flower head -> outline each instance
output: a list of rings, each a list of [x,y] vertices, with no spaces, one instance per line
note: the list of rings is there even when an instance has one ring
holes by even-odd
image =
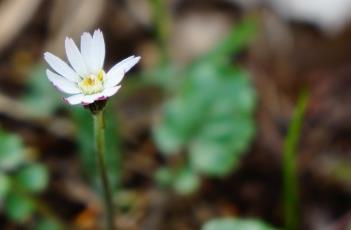
[[[62,92],[71,95],[64,98],[66,102],[72,105],[79,104],[88,105],[100,100],[105,100],[116,93],[121,87],[119,84],[123,78],[125,73],[131,69],[140,59],[140,57],[131,56],[114,65],[109,71],[105,72],[103,67],[105,56],[105,44],[102,32],[96,29],[92,35],[86,32],[82,34],[81,38],[80,51],[73,40],[67,37],[65,41],[65,49],[69,65],[59,58],[51,53],[47,52],[44,54],[44,58],[49,65],[54,71],[47,69],[46,72],[48,79]]]

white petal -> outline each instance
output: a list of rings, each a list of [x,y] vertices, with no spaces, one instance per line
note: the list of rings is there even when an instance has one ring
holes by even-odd
[[[66,38],[65,43],[66,54],[69,61],[71,65],[78,74],[82,77],[86,76],[88,74],[87,71],[85,63],[81,54],[74,41],[70,38]]]
[[[95,54],[97,64],[97,68],[102,69],[103,67],[105,56],[105,43],[103,35],[100,29],[97,30],[96,29],[93,35],[93,39],[94,47],[96,55]]]
[[[84,95],[84,97],[82,99],[81,103],[84,105],[90,104],[96,101],[105,99],[107,98],[103,96],[102,93],[98,93],[96,94],[88,95]]]
[[[104,91],[102,93],[103,96],[107,98],[110,97],[116,93],[117,93],[117,91],[122,87],[119,85],[114,87],[104,89]]]
[[[81,36],[81,41],[80,45],[81,53],[86,62],[90,57],[90,50],[92,39],[91,35],[88,33],[84,32]]]
[[[82,94],[77,94],[66,98],[63,99],[66,101],[66,102],[72,105],[81,104],[83,99],[86,96]]]
[[[140,58],[139,56],[137,57],[136,58],[133,54],[133,56],[131,56],[123,60],[116,65],[117,67],[118,65],[118,67],[123,69],[125,73],[129,71],[133,66],[139,62]]]
[[[61,91],[65,93],[72,94],[76,94],[81,92],[80,90],[75,83],[71,82],[59,75],[52,72],[53,71],[47,70],[46,73],[49,80]]]
[[[53,69],[59,74],[66,78],[67,79],[74,82],[78,82],[80,79],[78,75],[74,72],[72,68],[59,58],[56,56],[48,52],[44,53],[44,58],[46,61],[51,67]]]
[[[115,86],[115,87],[104,89],[103,92],[95,94],[89,95],[82,95],[84,96],[79,99],[81,100],[80,102],[81,104],[86,105],[90,104],[96,101],[108,99],[106,98],[110,97],[116,93],[121,87],[122,86]]]
[[[106,75],[105,79],[104,80],[104,87],[109,88],[113,87],[120,83],[124,76],[124,72],[122,68],[116,67],[114,66]]]
[[[86,32],[82,34],[81,39],[81,53],[86,64],[87,69],[89,73],[95,74],[96,68],[93,45],[93,40],[92,36],[88,33],[87,34]]]
[[[108,88],[104,89],[103,92],[91,95],[87,95],[83,98],[82,103],[85,104],[89,104],[99,100],[104,100],[113,95],[122,87],[120,86],[114,86],[116,87]]]
[[[85,61],[88,72],[92,74],[98,74],[101,68],[98,63],[101,62],[100,57],[103,54],[98,54],[97,49],[98,51],[98,45],[102,46],[102,44],[98,41],[100,41],[98,33],[97,32],[94,39],[90,34],[86,32],[82,34],[81,39],[81,52]]]
[[[67,102],[72,105],[80,104],[87,105],[99,100],[104,100],[113,95],[122,87],[120,86],[121,85],[110,88],[104,89],[103,92],[91,95],[77,94],[63,99]]]
[[[99,100],[100,96],[101,98],[100,94],[94,94],[92,95],[85,95],[82,99],[81,104],[86,105],[93,103],[95,101]]]
[[[125,73],[131,69],[140,59],[140,57],[131,56],[123,60],[112,67],[108,72],[105,79],[104,84],[106,88],[112,87],[120,83],[123,78]]]

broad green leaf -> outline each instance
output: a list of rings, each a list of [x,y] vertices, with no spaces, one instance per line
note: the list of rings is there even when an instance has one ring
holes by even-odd
[[[45,166],[38,163],[33,163],[27,165],[20,169],[16,176],[16,182],[25,189],[31,192],[37,193],[43,191],[46,187],[48,183],[49,177],[47,168]]]
[[[10,178],[6,175],[4,173],[0,172],[0,201],[4,200],[3,199],[7,194],[11,187]]]
[[[245,151],[250,143],[255,131],[254,119],[253,119],[256,97],[247,75],[244,71],[231,68],[225,65],[206,63],[201,63],[192,67],[179,92],[164,105],[161,122],[157,124],[154,129],[154,137],[157,145],[164,154],[174,154],[179,152],[184,149],[188,151],[190,155],[191,168],[204,174],[216,176],[223,176],[229,173],[237,164],[240,157]]]
[[[31,216],[35,208],[34,203],[30,200],[29,199],[14,192],[13,193],[9,193],[7,197],[6,196],[5,204],[4,209],[5,207],[5,212],[9,218],[17,222],[23,222],[29,219]]]
[[[226,218],[222,218],[220,219],[216,219],[208,221],[202,228],[202,230],[273,230],[275,229],[271,227],[263,222],[259,220],[251,219],[242,219]]]
[[[24,151],[23,146],[21,140],[17,135],[5,133],[4,131],[0,130],[0,170],[12,170],[21,164],[24,160]]]

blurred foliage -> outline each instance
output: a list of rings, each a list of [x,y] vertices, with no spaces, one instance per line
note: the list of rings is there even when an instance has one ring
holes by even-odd
[[[38,65],[33,67],[29,74],[28,93],[23,97],[22,101],[35,113],[39,116],[48,116],[54,113],[57,108],[62,104],[62,98],[52,84],[48,80],[45,72],[46,68],[42,65]]]
[[[178,185],[188,185],[192,183],[192,191],[198,184],[198,174],[210,176],[225,176],[235,168],[240,158],[247,148],[255,132],[254,115],[256,100],[256,95],[248,77],[248,73],[240,68],[231,66],[230,55],[247,45],[253,33],[254,27],[253,22],[244,22],[243,24],[236,26],[226,39],[212,51],[192,63],[189,68],[182,72],[182,78],[178,76],[177,82],[169,80],[173,88],[172,96],[164,103],[160,122],[156,124],[153,130],[153,136],[158,147],[167,157],[186,150],[188,154],[187,158],[189,165],[186,174],[180,177],[175,173],[168,174],[176,177],[170,180],[176,183],[172,186],[179,189]],[[163,169],[156,174],[156,179],[160,182],[166,178],[167,172]],[[174,73],[171,67],[167,67],[168,73]],[[169,79],[176,77],[172,75],[164,78]],[[164,85],[167,81],[162,81],[160,85]],[[182,178],[187,181],[181,183]],[[180,189],[182,193],[186,190]]]
[[[20,184],[27,190],[31,192],[36,193],[43,191],[46,188],[48,180],[48,174],[47,169],[44,165],[37,163],[33,163],[24,168],[16,175],[16,179],[18,182]]]
[[[2,172],[6,172],[15,170],[17,168],[24,162],[25,162],[25,154],[23,145],[19,136],[12,134],[5,133],[5,131],[1,130],[0,131],[0,150],[1,148],[0,157],[0,168]]]
[[[75,123],[77,124],[77,135],[79,146],[79,151],[85,173],[88,175],[97,189],[101,187],[100,184],[100,179],[97,169],[96,161],[94,151],[94,143],[93,122],[92,117],[89,111],[85,110],[78,106],[71,109]],[[112,111],[110,106],[107,106],[105,115],[106,125],[105,129],[106,153],[106,163],[109,179],[113,189],[117,188],[119,184],[120,166],[120,152],[119,147],[120,147],[118,131],[118,123],[114,112]]]
[[[285,226],[287,230],[294,230],[299,229],[299,212],[298,207],[299,201],[298,192],[297,157],[299,138],[300,138],[303,121],[304,116],[307,105],[308,99],[308,92],[304,89],[300,94],[291,122],[288,129],[287,136],[285,137],[283,151],[283,165],[284,187],[284,202]]]
[[[58,222],[48,219],[43,219],[39,221],[36,225],[34,229],[37,230],[59,230],[64,229],[59,225],[56,223]]]
[[[199,186],[200,182],[200,179],[198,175],[188,168],[183,168],[177,172],[176,176],[174,176],[174,180],[173,187],[176,192],[180,194],[190,194],[197,190]]]
[[[171,21],[168,7],[167,6],[167,1],[159,0],[152,0],[150,1],[152,12],[152,17],[153,23],[155,27],[155,31],[157,35],[157,40],[159,48],[159,52],[161,57],[161,62],[166,64],[169,60],[169,51],[167,41],[169,40],[170,30],[170,21]]]
[[[155,175],[155,178],[159,185],[164,188],[171,187],[179,194],[184,195],[190,194],[196,191],[198,188],[200,184],[200,177],[194,171],[187,167],[185,167],[178,169],[173,169],[169,167],[163,167],[159,169],[158,169]]]
[[[179,152],[184,148],[188,150],[190,164],[192,169],[199,173],[212,176],[223,176],[227,174],[236,166],[241,155],[247,148],[254,133],[254,124],[253,115],[255,103],[255,94],[249,82],[245,72],[238,70],[235,71],[225,67],[216,69],[211,67],[207,69],[201,68],[194,71],[185,82],[180,93],[165,104],[162,121],[155,126],[154,133],[155,141],[164,154],[174,154]]]
[[[27,158],[25,153],[25,149],[19,136],[7,133],[0,129],[0,203],[4,203],[3,210],[8,217],[13,220],[21,223],[29,219],[37,210],[37,206],[35,200],[35,196],[44,190],[48,183],[49,177],[47,168],[43,165]]]
[[[263,222],[259,220],[251,219],[247,219],[227,218],[222,218],[220,219],[216,219],[208,221],[202,228],[202,230],[273,230],[276,228],[273,228]]]

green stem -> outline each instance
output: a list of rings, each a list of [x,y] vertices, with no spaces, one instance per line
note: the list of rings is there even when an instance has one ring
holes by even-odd
[[[152,12],[153,22],[156,28],[157,37],[161,58],[161,64],[167,63],[169,60],[168,40],[169,38],[170,18],[169,13],[167,7],[167,1],[161,0],[150,0]]]
[[[107,229],[110,230],[114,229],[114,211],[113,202],[110,184],[108,178],[105,159],[105,127],[103,114],[103,110],[100,110],[93,115],[94,119],[94,127],[96,146],[97,159],[98,163],[98,168],[101,179],[105,206],[105,210],[107,225]]]
[[[284,141],[283,158],[283,170],[284,202],[284,207],[285,229],[288,230],[294,230],[299,229],[299,214],[298,205],[299,201],[298,192],[297,162],[296,158],[298,145],[305,111],[308,99],[308,94],[305,89],[300,95],[288,131],[287,135]]]

